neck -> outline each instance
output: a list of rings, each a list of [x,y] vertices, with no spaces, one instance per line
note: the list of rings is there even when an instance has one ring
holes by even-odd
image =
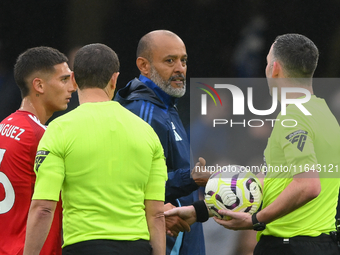
[[[78,90],[79,102],[81,104],[85,103],[89,103],[102,102],[109,101],[112,99],[113,95],[111,97],[110,94],[104,89],[105,90],[98,88],[86,88],[84,89]]]
[[[42,124],[45,124],[50,117],[52,116],[53,112],[48,111],[48,109],[47,109],[36,99],[31,96],[26,96],[28,97],[23,98],[19,110],[26,111],[27,111],[35,115],[39,120]]]

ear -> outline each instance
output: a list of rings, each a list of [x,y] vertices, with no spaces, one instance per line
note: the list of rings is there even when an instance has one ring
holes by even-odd
[[[44,83],[42,79],[40,78],[34,78],[32,82],[34,94],[35,93],[43,94],[44,92]]]
[[[146,77],[150,78],[150,63],[147,59],[142,57],[138,57],[136,61],[136,64],[138,68],[139,69],[141,74]]]
[[[282,67],[280,63],[278,61],[274,61],[273,63],[272,72],[272,78],[278,78],[282,77]]]
[[[120,74],[119,72],[115,72],[112,76],[110,80],[111,84],[111,89],[114,91],[116,89],[116,85],[118,78],[119,74]]]
[[[75,78],[74,73],[72,70],[71,77],[71,82],[73,83],[73,87],[74,85],[77,90],[79,89],[79,88],[77,84]]]

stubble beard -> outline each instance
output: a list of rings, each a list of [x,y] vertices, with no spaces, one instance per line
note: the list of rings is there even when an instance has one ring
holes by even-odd
[[[172,76],[167,80],[164,80],[159,74],[155,68],[151,64],[150,73],[150,79],[166,93],[171,96],[178,98],[182,97],[185,94],[186,90],[186,82],[185,77],[183,74]],[[170,82],[178,78],[183,78],[183,87],[177,88],[172,87]]]

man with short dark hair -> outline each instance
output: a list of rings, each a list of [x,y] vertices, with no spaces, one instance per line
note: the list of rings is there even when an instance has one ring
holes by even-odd
[[[44,125],[54,112],[66,109],[72,93],[77,89],[71,81],[71,71],[66,63],[68,60],[66,56],[55,49],[48,47],[35,47],[27,50],[18,57],[14,69],[15,80],[21,91],[22,99],[20,109],[3,120],[0,124],[0,192],[1,196],[0,209],[0,254],[20,255],[23,251],[25,238],[27,217],[31,201],[35,179],[35,175],[33,169],[35,156],[38,144],[46,128]],[[47,255],[61,255],[61,244],[62,240],[61,233],[61,203],[58,203],[53,223],[47,240],[40,254]]]
[[[131,255],[163,255],[165,250],[164,201],[166,170],[162,146],[156,134],[148,124],[112,100],[119,72],[119,61],[115,52],[104,44],[91,44],[83,47],[76,53],[74,61],[74,82],[77,82],[80,107],[52,121],[39,144],[35,167],[37,179],[27,223],[27,233],[24,254],[38,255],[49,228],[60,190],[62,190],[63,212],[63,233],[64,237],[63,254],[74,255],[120,254]]]
[[[317,65],[319,53],[317,48],[313,42],[305,36],[297,34],[285,34],[276,38],[268,54],[267,59],[266,75],[271,94],[273,89],[277,89],[279,99],[283,89],[288,88],[295,88],[297,92],[287,93],[287,99],[301,99],[306,95],[297,89],[303,89],[311,94],[310,100],[303,105],[311,115],[306,115],[294,104],[287,105],[285,117],[281,112],[276,119],[293,119],[297,121],[297,125],[292,127],[283,126],[278,122],[276,122],[264,153],[267,168],[281,166],[291,166],[289,173],[268,171],[264,179],[264,188],[263,209],[253,216],[243,213],[224,212],[234,218],[230,222],[215,220],[227,228],[234,229],[252,228],[259,230],[258,237],[259,242],[253,254],[338,254],[337,246],[330,233],[335,230],[335,220],[336,206],[340,183],[338,176],[324,170],[332,165],[336,166],[340,165],[340,128],[334,116],[323,99],[316,97],[313,92],[312,78]]]
[[[204,186],[209,176],[209,172],[204,173],[194,172],[191,178],[190,159],[190,147],[186,132],[180,119],[178,113],[176,106],[178,99],[184,95],[186,90],[187,52],[184,44],[180,37],[170,31],[164,30],[157,30],[144,35],[140,40],[137,49],[137,58],[136,63],[140,73],[139,79],[136,78],[128,83],[124,88],[118,91],[115,100],[150,124],[158,135],[163,147],[166,160],[168,175],[168,180],[166,184],[166,188],[165,201],[177,206],[188,205],[199,199],[197,190],[199,186]],[[180,233],[178,238],[167,236],[167,254],[196,255],[205,254],[205,250],[202,226],[201,223],[192,224],[190,232]],[[169,228],[168,222],[166,217],[167,228]]]
[[[227,221],[215,218],[216,222],[231,230],[252,229],[259,231],[257,237],[259,241],[254,251],[254,255],[285,254],[283,255],[298,254],[334,255],[338,254],[335,233],[335,215],[340,183],[339,174],[336,169],[340,166],[340,129],[339,124],[323,99],[317,97],[313,94],[312,79],[317,64],[319,53],[317,48],[311,40],[304,36],[297,34],[285,34],[276,38],[267,56],[266,76],[271,95],[273,90],[277,90],[279,96],[284,88],[296,91],[285,94],[288,99],[302,100],[310,94],[310,99],[302,105],[311,115],[306,115],[294,104],[287,105],[286,114],[280,113],[276,119],[288,119],[297,121],[295,126],[283,126],[278,120],[275,124],[264,153],[267,172],[264,181],[262,210],[252,215],[247,213],[224,210],[220,210],[219,214],[228,216],[232,219]],[[208,215],[203,204],[196,213],[194,207],[178,208],[168,213],[180,216],[190,223],[203,214]]]

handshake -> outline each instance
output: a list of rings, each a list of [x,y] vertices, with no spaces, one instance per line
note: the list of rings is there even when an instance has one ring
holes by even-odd
[[[196,222],[206,222],[209,218],[213,216],[208,209],[204,201],[200,200],[193,203],[193,205],[181,207],[174,207],[171,203],[167,203],[164,208],[165,212],[164,213],[165,217],[166,229],[166,233],[171,236],[177,236],[179,232],[190,231],[190,225]]]
[[[209,217],[215,216],[210,211],[203,200],[201,200],[193,203],[192,205],[180,207],[176,207],[170,203],[165,204],[164,208],[164,212],[166,227],[166,233],[171,236],[177,236],[179,232],[190,231],[190,225],[196,222],[203,222],[208,221]],[[217,213],[222,216],[228,216],[224,218],[226,219],[221,219],[214,217],[215,221],[222,226],[228,229],[237,230],[253,229],[254,222],[253,222],[251,214],[243,212],[236,212],[229,210],[221,209]],[[204,186],[206,185],[211,174],[213,174],[208,171],[201,171],[205,165],[206,161],[202,158],[199,158],[199,162],[197,162],[194,168],[191,173],[192,178],[198,186]]]
[[[170,203],[164,204],[164,212],[166,227],[166,233],[171,236],[177,236],[179,232],[190,231],[190,225],[196,222],[206,222],[209,218],[214,216],[210,211],[203,200],[201,200],[193,203],[192,205],[180,207],[176,207]],[[215,221],[222,226],[228,229],[237,230],[253,229],[253,225],[252,218],[251,214],[243,212],[234,212],[230,210],[218,210],[218,214],[222,216],[227,216],[230,220],[221,219],[214,217]],[[191,173],[192,177],[198,186],[205,186],[211,174],[210,172],[206,171],[197,171],[197,169],[202,169],[205,165],[205,161],[203,158],[199,158],[199,161],[194,168]]]
[[[170,203],[166,203],[164,207],[164,211],[166,228],[166,233],[171,236],[177,236],[179,232],[190,231],[190,225],[196,222],[196,213],[194,212],[192,216],[184,216],[177,209],[181,208],[182,209],[187,208],[185,207],[178,207],[178,208]],[[191,215],[192,213],[193,212],[189,213]]]
[[[193,203],[193,205],[186,206],[180,207],[176,207],[169,203],[166,204],[164,208],[165,209],[164,213],[166,226],[166,234],[173,236],[177,236],[179,232],[190,231],[190,225],[196,222],[206,222],[209,218],[214,216],[210,211],[206,205],[204,201],[200,200]],[[254,225],[251,214],[243,212],[234,212],[230,210],[218,210],[218,213],[222,216],[228,216],[230,220],[221,219],[214,217],[215,222],[227,229],[236,230],[242,230],[253,229]]]
[[[164,211],[166,227],[166,233],[171,236],[177,236],[179,232],[190,231],[190,226],[197,221],[200,221],[200,219],[197,220],[196,209],[193,205],[181,207],[177,207],[168,202],[164,207]],[[211,174],[210,172],[196,171],[203,168],[200,167],[204,167],[206,163],[204,159],[200,157],[198,162],[196,164],[191,173],[192,178],[198,186],[205,186]],[[208,216],[208,209],[203,201],[200,201],[201,206],[200,210]]]

